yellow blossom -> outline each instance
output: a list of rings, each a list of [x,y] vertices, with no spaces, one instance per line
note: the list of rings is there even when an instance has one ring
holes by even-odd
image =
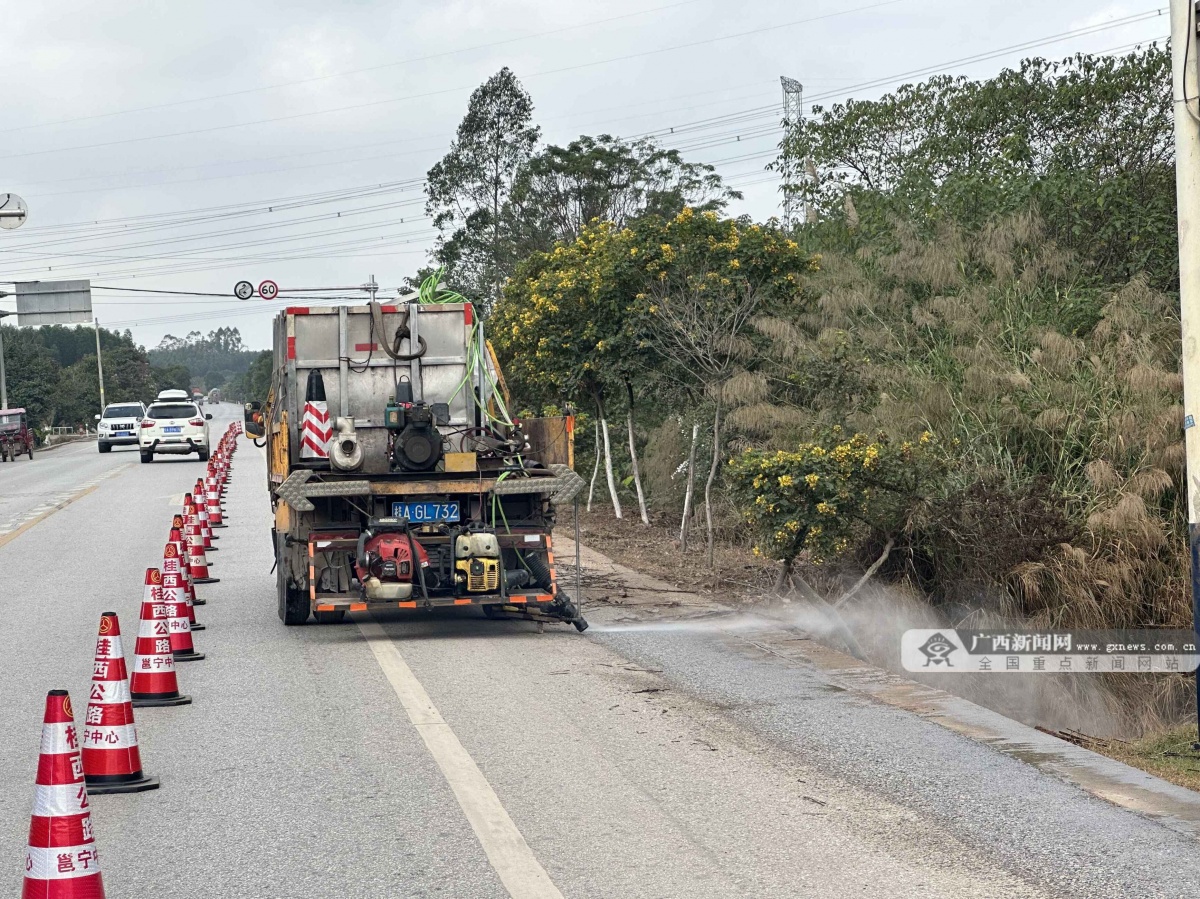
[[[810,488],[815,488],[819,482],[820,478],[817,474],[813,473],[806,476],[805,481]]]
[[[785,488],[793,486],[794,481],[791,475],[785,475],[778,478],[778,483],[780,487]],[[758,478],[755,481],[755,487],[759,487]]]

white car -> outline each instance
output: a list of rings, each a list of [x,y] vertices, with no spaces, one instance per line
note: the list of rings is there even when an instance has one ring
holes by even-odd
[[[152,462],[155,454],[185,454],[196,452],[201,462],[208,461],[210,452],[209,421],[213,416],[203,414],[194,402],[179,400],[163,400],[159,399],[148,408],[138,431],[138,441],[142,463]]]
[[[107,405],[102,414],[94,417],[98,423],[97,428],[98,449],[100,453],[109,453],[114,445],[134,445],[139,442],[138,437],[139,426],[145,415],[145,406],[140,402],[121,402]]]

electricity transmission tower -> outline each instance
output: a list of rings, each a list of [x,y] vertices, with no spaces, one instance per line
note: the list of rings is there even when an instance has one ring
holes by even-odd
[[[799,81],[782,75],[781,80],[783,96],[783,122],[785,133],[784,149],[781,158],[781,173],[783,181],[783,219],[785,229],[791,230],[794,222],[794,215],[799,205],[796,198],[796,190],[799,179],[799,162],[796,158],[787,138],[792,128],[801,121],[803,114],[803,86]]]

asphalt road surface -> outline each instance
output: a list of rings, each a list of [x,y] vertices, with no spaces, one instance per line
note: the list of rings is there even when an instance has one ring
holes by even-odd
[[[93,798],[95,828],[109,897],[248,897],[814,897],[1185,896],[1200,883],[1200,854],[1194,838],[1107,803],[1021,762],[909,713],[835,689],[819,674],[710,633],[537,630],[526,622],[492,622],[468,613],[415,617],[389,613],[338,626],[285,628],[276,616],[263,455],[242,440],[228,497],[229,524],[210,559],[220,583],[203,586],[196,643],[207,659],[178,666],[191,706],[137,710],[144,769],[163,780],[158,792]],[[131,654],[145,567],[159,562],[171,513],[202,468],[193,455],[141,465],[128,450],[101,456],[87,443],[0,468],[0,769],[0,895],[18,895],[45,691],[66,687],[84,709],[99,615],[116,610]]]

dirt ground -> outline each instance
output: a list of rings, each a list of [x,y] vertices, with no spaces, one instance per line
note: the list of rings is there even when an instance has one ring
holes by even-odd
[[[774,564],[754,558],[748,547],[717,541],[714,551],[716,571],[708,569],[703,526],[690,534],[687,553],[681,551],[678,520],[668,521],[664,516],[652,514],[650,527],[641,523],[636,508],[625,510],[624,520],[615,520],[611,507],[597,504],[590,513],[581,509],[581,543],[592,547],[625,566],[670,583],[681,589],[731,605],[757,603],[773,585],[775,578]],[[559,532],[571,537],[573,527],[568,515],[558,525]]]

